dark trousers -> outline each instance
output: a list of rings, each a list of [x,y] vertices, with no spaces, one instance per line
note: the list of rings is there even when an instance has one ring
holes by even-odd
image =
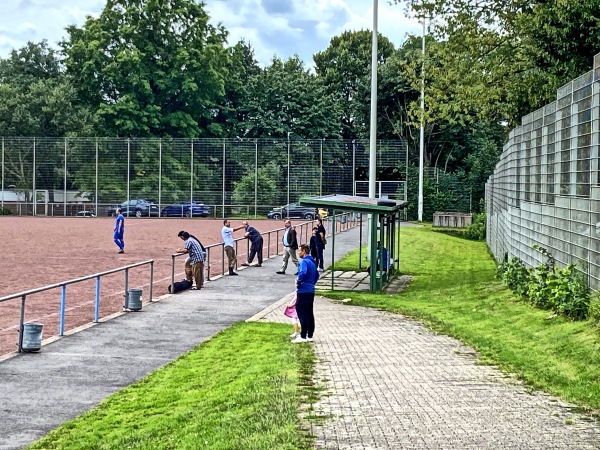
[[[313,309],[314,303],[314,292],[310,293],[297,293],[296,309],[301,326],[301,337],[304,338],[308,337],[312,339],[315,328],[315,322]]]
[[[251,263],[253,260],[255,255],[257,256],[258,264],[262,266],[263,258],[263,241],[262,236],[259,241],[251,243],[250,251],[248,257],[248,263]]]
[[[324,248],[322,247],[317,247],[318,257],[317,262],[318,260],[318,267],[322,269],[324,269],[324,265],[323,256]]]

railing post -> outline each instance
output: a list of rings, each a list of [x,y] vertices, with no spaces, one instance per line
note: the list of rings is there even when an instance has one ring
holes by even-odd
[[[175,255],[171,255],[172,262],[171,263],[171,292],[173,295],[174,291],[174,282],[175,284],[174,277],[175,268],[174,270],[175,263],[175,259],[176,257]]]
[[[19,331],[18,348],[18,352],[21,353],[22,351],[23,342],[24,326],[24,317],[25,305],[26,297],[24,294],[22,297],[21,303],[20,316]]]
[[[209,247],[207,248],[206,249],[207,253],[206,262],[206,266],[207,274],[206,281],[210,281],[210,247]]]
[[[153,260],[150,264],[150,276],[149,295],[149,302],[152,302],[153,300],[153,284],[154,266],[154,262]]]
[[[126,309],[128,309],[128,274],[129,270],[127,267],[125,270],[125,284],[124,303],[123,308]]]
[[[280,254],[279,253],[278,249],[279,243],[279,230],[276,230],[276,255]]]
[[[59,328],[59,336],[63,336],[64,334],[64,323],[66,304],[66,285],[62,284],[64,285],[61,285],[61,302],[60,307]]]
[[[270,245],[271,232],[269,231],[267,235],[267,259],[270,258]]]
[[[97,323],[99,322],[99,318],[100,296],[100,276],[96,276],[95,291],[95,303],[94,318],[94,322]]]
[[[222,275],[226,274],[225,273],[225,256],[224,245],[222,245]]]

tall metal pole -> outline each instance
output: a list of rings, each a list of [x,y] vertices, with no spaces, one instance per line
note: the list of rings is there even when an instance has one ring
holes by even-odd
[[[64,187],[63,206],[63,216],[66,217],[67,197],[67,158],[68,142],[68,138],[65,138],[64,147],[64,184],[63,189]]]
[[[375,198],[376,176],[376,161],[377,113],[377,73],[378,51],[378,0],[373,0],[373,18],[371,68],[371,99],[370,122],[369,177],[369,198]],[[368,253],[373,254],[374,242],[373,238],[377,225],[375,222],[375,215],[370,213],[368,223],[370,232],[369,235],[368,247],[372,250]]]
[[[369,198],[375,198],[376,174],[376,148],[377,126],[377,73],[378,51],[378,30],[377,26],[378,14],[378,0],[373,0],[373,20],[372,43],[371,74],[371,88],[370,131],[369,186]]]
[[[130,140],[128,137],[127,142],[127,203],[128,207],[127,211],[127,215],[129,218],[130,210],[129,204],[130,198]]]
[[[193,138],[191,142],[190,155],[190,212],[192,212],[193,192],[193,188],[194,184],[193,182],[194,154],[194,149]]]
[[[222,217],[224,220],[225,216],[225,200],[226,178],[226,144],[225,139],[223,139],[222,158],[223,158],[222,169]]]
[[[290,132],[288,132],[287,135],[288,139],[287,144],[287,205],[291,204],[290,203],[290,150]],[[287,215],[289,215],[289,207],[285,209],[287,209]]]
[[[254,216],[257,217],[257,204],[258,182],[258,144],[256,139],[255,142],[255,196],[254,201],[255,205],[254,206]]]
[[[98,207],[98,201],[99,179],[99,149],[98,140],[96,137],[95,144],[95,181],[96,179],[95,186],[95,214],[97,218],[99,214]]]
[[[422,48],[421,96],[420,102],[421,114],[420,139],[419,175],[418,205],[418,219],[421,223],[423,219],[423,188],[424,166],[424,117],[425,113],[424,106],[424,94],[425,79],[424,81],[425,73],[425,45],[426,23],[425,17],[423,14]]]
[[[162,211],[161,203],[162,197],[162,138],[160,138],[159,141],[159,164],[158,185],[158,197],[159,211]]]
[[[5,162],[5,149],[4,145],[5,145],[4,141],[4,137],[2,137],[1,149],[2,153],[2,167],[1,186],[2,196],[1,203],[1,207],[4,208],[4,182]]]
[[[34,136],[33,141],[33,168],[32,183],[33,199],[32,197],[33,205],[33,215],[34,217],[37,213],[37,209],[36,186],[36,139]]]

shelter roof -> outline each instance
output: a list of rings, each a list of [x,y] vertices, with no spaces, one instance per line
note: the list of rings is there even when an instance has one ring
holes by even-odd
[[[331,208],[336,210],[354,212],[384,214],[391,214],[405,208],[409,203],[405,201],[398,201],[391,199],[382,199],[358,196],[340,195],[326,195],[328,196],[310,197],[304,197],[300,199],[299,203],[304,206]]]

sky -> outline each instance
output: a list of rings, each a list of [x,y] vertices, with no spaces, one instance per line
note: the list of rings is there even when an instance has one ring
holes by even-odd
[[[275,54],[284,60],[297,53],[308,67],[312,67],[314,54],[327,48],[331,39],[347,30],[372,29],[373,0],[205,0],[207,12],[213,24],[222,23],[229,32],[229,44],[233,45],[242,39],[251,44],[258,62],[263,66],[268,65]],[[21,48],[29,41],[37,42],[46,39],[51,47],[57,48],[57,43],[66,36],[65,27],[69,25],[83,26],[87,15],[97,17],[105,6],[106,0],[2,0],[2,11],[0,15],[0,58],[6,58],[13,48]],[[407,33],[420,35],[421,28],[417,21],[405,18],[402,5],[390,5],[390,0],[378,0],[378,30],[397,47],[405,40]]]

